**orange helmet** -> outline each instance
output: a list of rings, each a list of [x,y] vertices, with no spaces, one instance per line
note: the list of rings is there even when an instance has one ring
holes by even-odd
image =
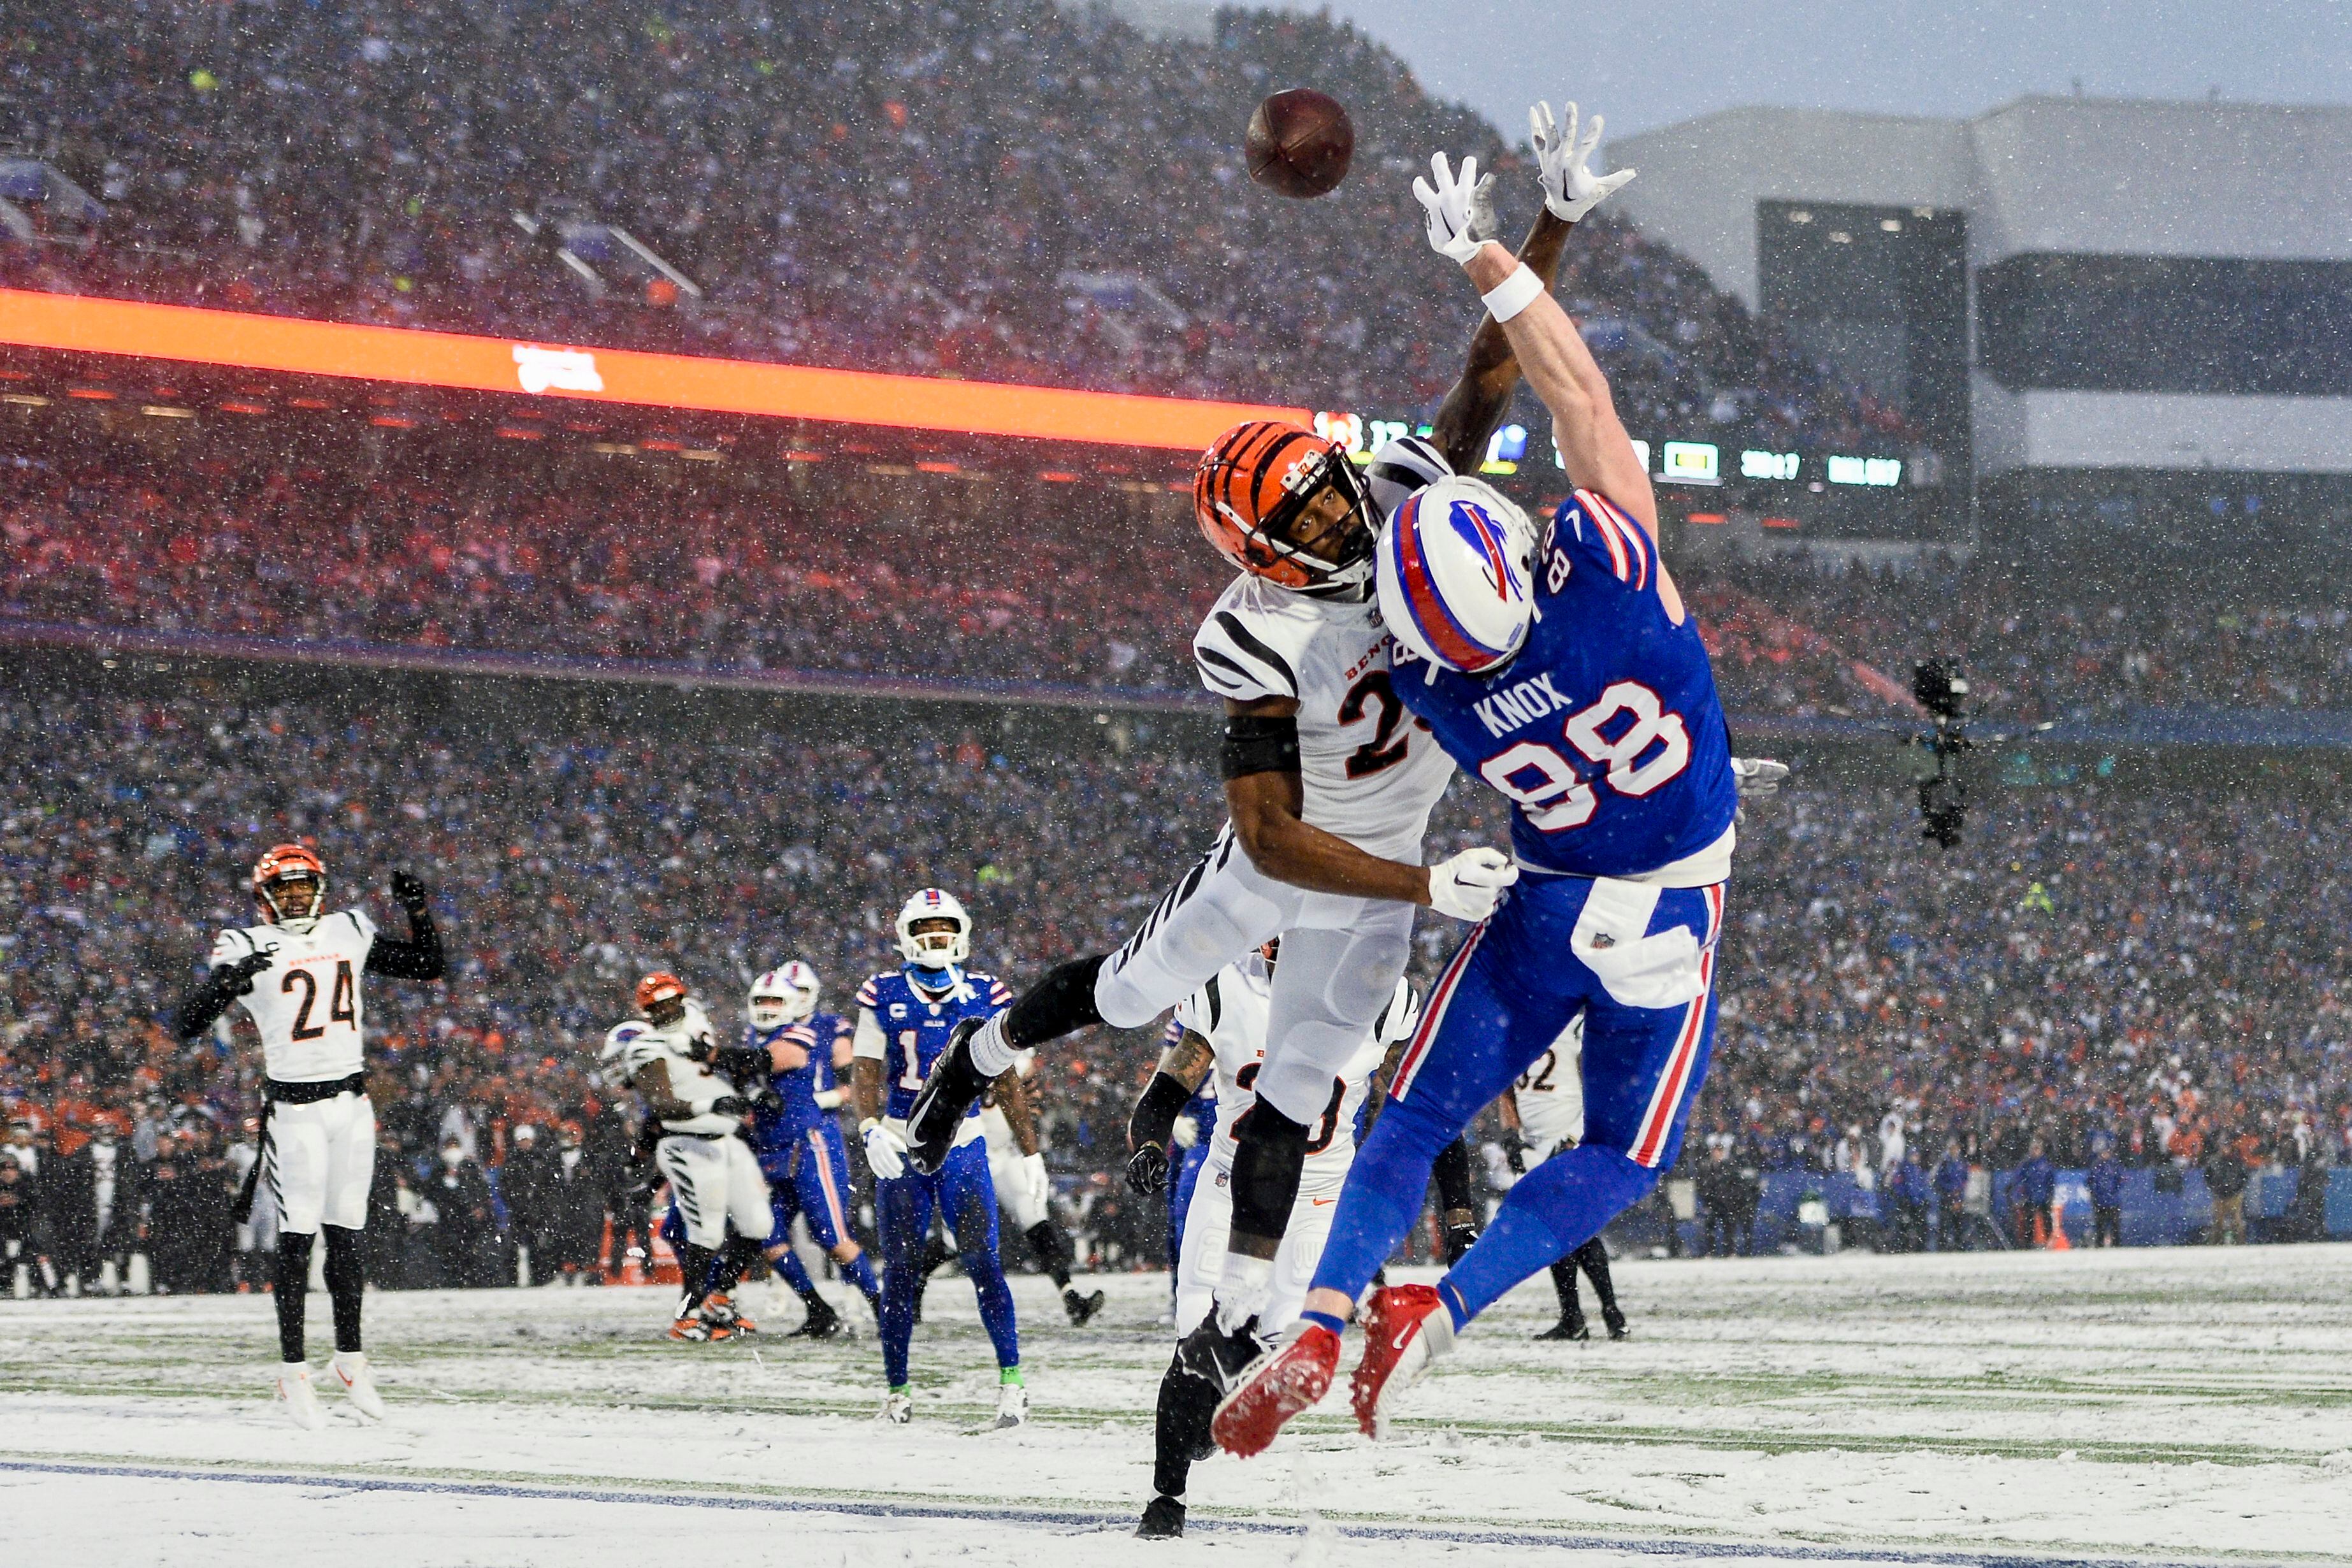
[[[679,977],[667,971],[656,971],[646,975],[637,984],[635,994],[635,1006],[642,1011],[648,1011],[659,1003],[669,1000],[683,1000],[688,995],[687,988]]]
[[[295,919],[314,919],[323,912],[327,878],[322,861],[310,849],[297,842],[274,845],[260,857],[253,870],[249,884],[253,894],[274,924]],[[306,882],[312,890],[308,908],[290,911],[281,899],[290,890],[279,884]]]
[[[1370,494],[1345,447],[1298,426],[1275,421],[1252,421],[1234,426],[1211,444],[1196,467],[1193,489],[1196,520],[1208,541],[1235,567],[1286,588],[1309,592],[1361,590],[1371,582],[1374,537]],[[1340,521],[1315,539],[1313,549],[1301,547],[1292,534],[1326,490],[1336,492],[1346,509]]]

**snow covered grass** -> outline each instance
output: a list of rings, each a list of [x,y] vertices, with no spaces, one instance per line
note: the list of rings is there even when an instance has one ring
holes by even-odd
[[[1695,1553],[1728,1561],[1995,1557],[2344,1562],[2352,1542],[2352,1247],[1988,1256],[1620,1263],[1617,1277],[1636,1333],[1624,1343],[1530,1343],[1553,1305],[1541,1280],[1505,1301],[1419,1391],[1398,1438],[1376,1447],[1357,1437],[1339,1400],[1300,1422],[1265,1459],[1195,1469],[1191,1541],[1150,1548],[1124,1537],[1149,1489],[1150,1406],[1167,1352],[1161,1277],[1110,1279],[1111,1306],[1088,1330],[1069,1330],[1043,1281],[1017,1280],[1035,1421],[1016,1434],[973,1435],[993,1407],[994,1371],[965,1285],[938,1281],[916,1346],[917,1423],[878,1427],[879,1359],[863,1308],[845,1306],[861,1338],[821,1346],[782,1338],[793,1307],[754,1345],[679,1346],[660,1340],[667,1293],[614,1290],[374,1295],[370,1340],[394,1419],[368,1428],[341,1411],[317,1435],[285,1425],[262,1395],[275,1339],[265,1298],[0,1304],[0,1506],[12,1561],[192,1565],[326,1544],[354,1563],[641,1563],[677,1546],[799,1563],[1216,1563],[1396,1562],[1407,1531],[1416,1557],[1615,1563]]]

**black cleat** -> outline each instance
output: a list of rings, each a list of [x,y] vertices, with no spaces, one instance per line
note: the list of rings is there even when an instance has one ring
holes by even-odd
[[[1564,1317],[1551,1328],[1534,1336],[1538,1341],[1589,1341],[1591,1337],[1587,1321],[1582,1316]]]
[[[924,1175],[936,1175],[953,1145],[955,1135],[968,1112],[988,1088],[992,1080],[981,1075],[971,1062],[969,1042],[985,1020],[967,1019],[957,1024],[916,1098],[907,1118],[908,1162]]]
[[[806,1312],[803,1322],[791,1337],[806,1337],[814,1340],[827,1340],[837,1336],[844,1331],[840,1315],[820,1297],[808,1299],[804,1303]]]
[[[1612,1306],[1602,1308],[1602,1314],[1608,1336],[1611,1341],[1622,1341],[1630,1337],[1630,1329],[1625,1316],[1622,1311]]]
[[[1163,1495],[1155,1497],[1145,1510],[1135,1533],[1140,1539],[1177,1539],[1183,1537],[1186,1511],[1184,1502]]]
[[[1177,1364],[1187,1374],[1210,1385],[1220,1401],[1238,1385],[1259,1359],[1272,1351],[1273,1343],[1258,1335],[1256,1317],[1253,1317],[1230,1334],[1219,1331],[1214,1311],[1178,1345]]]
[[[1107,1299],[1104,1291],[1098,1290],[1088,1295],[1082,1294],[1074,1288],[1064,1290],[1063,1301],[1069,1321],[1073,1326],[1085,1326],[1104,1306]]]
[[[1445,1226],[1444,1248],[1448,1267],[1458,1264],[1463,1257],[1478,1239],[1479,1232],[1475,1224],[1458,1224]]]

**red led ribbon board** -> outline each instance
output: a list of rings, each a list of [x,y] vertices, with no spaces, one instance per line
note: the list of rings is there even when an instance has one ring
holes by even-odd
[[[1255,418],[1312,423],[1306,409],[935,379],[552,344],[0,288],[0,344],[440,388],[703,412],[1133,447],[1197,451],[1234,423]]]

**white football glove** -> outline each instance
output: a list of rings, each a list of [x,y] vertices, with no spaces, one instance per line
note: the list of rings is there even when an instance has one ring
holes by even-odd
[[[1201,1130],[1198,1121],[1194,1117],[1179,1115],[1173,1124],[1171,1131],[1171,1141],[1176,1147],[1189,1150],[1198,1144]]]
[[[1491,915],[1500,902],[1505,891],[1518,879],[1518,869],[1509,857],[1491,848],[1469,849],[1429,868],[1431,905],[1440,913],[1467,922],[1482,921]]]
[[[867,1164],[874,1176],[880,1179],[896,1179],[903,1174],[908,1145],[902,1134],[882,1121],[873,1120],[863,1127],[862,1135]]]
[[[1775,794],[1790,771],[1787,765],[1774,760],[1759,758],[1735,758],[1731,759],[1738,796],[1743,800],[1769,798]]]
[[[1425,212],[1424,233],[1432,248],[1464,266],[1498,229],[1492,202],[1493,174],[1479,179],[1475,155],[1465,157],[1458,177],[1451,169],[1445,154],[1441,152],[1431,158],[1433,182],[1416,176],[1412,190]]]
[[[1540,101],[1530,109],[1531,141],[1538,158],[1547,209],[1563,222],[1575,223],[1599,203],[1636,177],[1631,168],[1596,178],[1586,166],[1602,137],[1604,119],[1596,112],[1580,141],[1578,106],[1573,100],[1563,103],[1567,121],[1564,131],[1556,126],[1549,102]]]
[[[1041,1210],[1048,1208],[1051,1188],[1044,1154],[1040,1151],[1024,1156],[1020,1163],[1020,1175],[1033,1204]]]

